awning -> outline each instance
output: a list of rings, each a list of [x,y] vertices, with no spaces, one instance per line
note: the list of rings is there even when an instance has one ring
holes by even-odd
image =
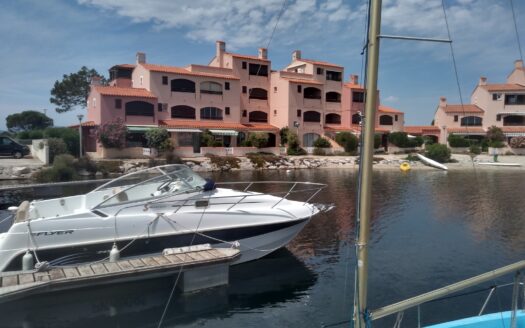
[[[151,129],[156,128],[158,127],[156,126],[132,126],[128,125],[127,128],[129,131],[136,132],[144,132]]]
[[[216,130],[210,129],[209,131],[214,135],[232,136],[237,136],[238,134],[238,132],[234,130]]]
[[[505,133],[504,131],[504,135],[508,137],[516,137],[525,136],[525,132],[511,132]]]
[[[198,129],[184,128],[168,128],[167,131],[169,132],[173,132],[180,133],[184,132],[199,133],[203,131]]]
[[[516,111],[518,112],[500,112],[496,114],[501,115],[512,115],[521,116],[525,116],[525,112],[521,111]]]

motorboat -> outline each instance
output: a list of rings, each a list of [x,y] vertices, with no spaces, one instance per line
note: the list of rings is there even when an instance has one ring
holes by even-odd
[[[308,182],[233,182],[221,184],[203,178],[184,165],[172,164],[142,170],[127,174],[106,183],[86,194],[45,200],[24,201],[18,207],[13,208],[12,223],[8,231],[0,234],[0,271],[13,271],[21,269],[24,256],[29,253],[39,263],[47,263],[51,265],[64,265],[86,263],[108,259],[111,251],[117,250],[122,258],[161,253],[167,249],[205,244],[220,247],[238,247],[242,253],[235,264],[260,258],[288,244],[303,228],[313,216],[331,208],[309,202],[327,185]],[[300,196],[306,197],[305,201],[294,199]]]

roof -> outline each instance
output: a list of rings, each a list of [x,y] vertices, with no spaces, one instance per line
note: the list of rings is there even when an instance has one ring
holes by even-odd
[[[317,81],[313,80],[308,80],[298,79],[286,77],[282,77],[282,78],[287,80],[291,83],[311,84],[316,85],[322,85],[324,84]]]
[[[199,72],[193,72],[188,70],[184,68],[173,66],[168,66],[152,64],[140,64],[145,68],[151,71],[158,72],[170,73],[183,75],[194,76],[211,77],[216,78],[236,80],[239,80],[239,78],[232,75],[222,74],[209,73]],[[233,75],[233,69],[232,72]]]
[[[386,133],[393,132],[390,129],[379,127],[377,124],[374,129],[375,131],[375,133]],[[356,124],[352,124],[352,128],[357,132],[360,132],[361,130],[361,126]]]
[[[486,133],[484,129],[479,127],[450,127],[452,128],[447,128],[447,132],[450,133],[473,134],[484,134]]]
[[[500,127],[503,132],[506,133],[525,133],[525,127],[513,126],[502,126],[504,127]]]
[[[518,84],[488,84],[484,85],[480,86],[488,91],[525,91],[525,86]]]
[[[159,120],[159,126],[170,128],[186,128],[209,129],[229,129],[249,131],[277,131],[280,129],[270,124],[262,123],[251,123],[245,124],[232,122],[214,121],[207,121],[185,120]]]
[[[245,59],[255,60],[268,62],[271,60],[259,58],[258,56],[248,55],[237,54],[233,53],[225,52],[225,54],[230,55],[233,57]]]
[[[343,68],[343,66],[323,61],[314,60],[308,59],[304,59],[300,58],[302,59],[297,59],[297,61],[300,61],[316,65],[323,66],[338,68]]]
[[[479,113],[483,115],[484,111],[476,105],[471,104],[459,105],[451,105],[447,104],[443,109],[445,113]]]
[[[436,126],[405,126],[403,131],[409,134],[415,134],[434,133],[438,133],[440,132],[440,128]]]
[[[404,112],[398,110],[393,108],[381,105],[379,105],[379,109],[378,107],[379,112],[387,113],[400,114],[404,114]]]
[[[97,126],[94,121],[85,121],[87,122],[82,122],[82,126],[85,127],[93,127]],[[77,124],[68,126],[70,128],[78,128],[79,126],[79,124]]]
[[[110,86],[96,86],[95,88],[97,92],[98,92],[102,95],[109,96],[131,97],[152,98],[156,98],[158,97],[146,89],[140,88],[130,88]]]
[[[350,83],[346,83],[342,86],[352,89],[357,89],[364,90],[364,87],[362,85]]]
[[[351,127],[347,127],[339,125],[333,125],[325,124],[325,128],[324,126],[325,131],[330,131],[343,132],[341,131],[350,132],[354,132],[355,134],[356,130],[355,129]]]

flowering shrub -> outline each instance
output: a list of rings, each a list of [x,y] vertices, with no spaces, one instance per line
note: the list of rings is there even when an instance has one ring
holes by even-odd
[[[495,126],[491,126],[488,130],[486,134],[486,137],[489,143],[489,147],[497,148],[501,148],[505,146],[504,144],[505,136],[501,128]]]
[[[170,151],[174,149],[171,142],[169,133],[166,129],[162,128],[153,128],[155,129],[150,129],[145,132],[145,138],[147,141],[149,147],[158,149],[160,151]]]
[[[510,143],[510,147],[515,148],[525,148],[525,137],[521,136],[519,137],[515,137],[511,138]]]
[[[101,143],[105,148],[116,148],[120,149],[124,147],[127,132],[127,128],[124,123],[121,119],[117,119],[117,120],[110,122],[104,124],[100,126],[96,133],[97,141]]]

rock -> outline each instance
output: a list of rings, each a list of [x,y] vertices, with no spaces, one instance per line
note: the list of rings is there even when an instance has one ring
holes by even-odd
[[[78,175],[83,176],[88,176],[92,175],[91,173],[84,169],[82,169],[78,171]]]
[[[13,167],[11,170],[11,174],[18,177],[19,176],[23,174],[26,174],[31,172],[29,168],[27,167]]]
[[[95,174],[96,177],[99,178],[103,176],[103,173],[99,171],[98,170]]]

